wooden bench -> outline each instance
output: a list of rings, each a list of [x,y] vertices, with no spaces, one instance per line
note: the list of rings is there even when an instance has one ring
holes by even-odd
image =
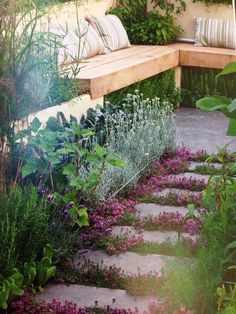
[[[86,60],[77,76],[82,85],[82,89],[90,93],[91,99],[96,99],[117,90],[137,82],[153,76],[170,69],[179,68],[185,66],[222,69],[228,62],[236,61],[236,52],[230,49],[206,47],[196,47],[191,44],[179,43],[175,43],[165,46],[136,46],[116,51],[106,55],[99,55]]]

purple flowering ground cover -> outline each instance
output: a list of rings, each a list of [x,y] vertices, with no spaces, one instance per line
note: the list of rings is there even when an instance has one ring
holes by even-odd
[[[142,236],[143,230],[177,231],[180,235],[184,232],[194,236],[200,232],[202,226],[201,217],[184,216],[177,212],[163,212],[155,216],[150,215],[143,217],[139,216],[135,207],[139,202],[144,200],[166,205],[186,206],[190,203],[200,208],[201,200],[200,192],[206,188],[206,181],[191,178],[172,179],[169,175],[186,172],[191,161],[204,161],[207,156],[203,150],[194,154],[186,148],[181,148],[161,161],[155,162],[149,171],[134,189],[122,197],[114,197],[102,203],[96,204],[83,204],[83,200],[79,199],[81,204],[89,208],[89,226],[80,228],[78,235],[84,250],[88,248],[98,248],[103,241],[103,248],[110,254],[119,254],[134,249],[138,250],[144,243]],[[116,289],[124,289],[134,295],[144,295],[155,294],[163,279],[154,274],[141,275],[128,277],[116,269],[103,269],[96,264],[80,270],[80,274],[75,272],[66,262],[57,267],[59,271],[54,282],[61,282],[94,285]],[[100,308],[96,306],[92,308],[80,308],[76,305],[69,302],[62,304],[55,299],[50,303],[37,303],[31,291],[27,289],[24,296],[16,299],[12,302],[10,308],[12,313],[21,314],[26,313],[33,314],[40,313],[45,314],[52,313],[57,314],[61,313],[70,314],[100,313],[117,314],[129,314],[138,313],[138,309],[131,310],[119,309],[111,309],[110,307]],[[150,305],[149,312],[155,314],[190,314],[193,312],[187,310],[182,306],[177,310],[169,303],[154,303]],[[111,234],[113,227],[120,224],[132,225],[140,234],[133,237],[127,235],[113,240]],[[177,188],[200,193],[192,195],[170,193],[166,196],[156,197],[152,193],[161,191],[166,188]],[[66,224],[68,219],[68,210],[74,206],[73,202],[63,203],[58,206],[59,214],[63,216]],[[191,249],[196,250],[200,240],[187,242]],[[38,193],[45,194],[49,193],[42,186]],[[60,195],[66,195],[69,191],[65,188]],[[53,202],[53,196],[48,194],[48,201]],[[145,291],[138,288],[145,286]],[[83,197],[79,194],[78,199]],[[168,250],[172,249],[169,245]]]

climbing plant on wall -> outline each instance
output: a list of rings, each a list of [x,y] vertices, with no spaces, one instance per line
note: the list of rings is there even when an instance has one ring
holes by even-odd
[[[108,11],[110,13],[118,15],[122,21],[128,33],[131,43],[136,44],[157,44],[164,45],[174,40],[181,32],[181,28],[175,24],[174,16],[181,13],[186,7],[184,0],[176,0],[174,3],[168,0],[154,0],[150,3],[154,6],[152,10],[148,10],[148,0],[139,0],[135,1],[131,0],[118,0],[115,8]]]

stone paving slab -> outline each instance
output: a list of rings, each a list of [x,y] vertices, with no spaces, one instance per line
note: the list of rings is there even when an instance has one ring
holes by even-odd
[[[76,304],[81,307],[89,306],[93,306],[97,304],[102,307],[108,305],[113,308],[134,309],[138,307],[140,314],[148,310],[148,304],[152,301],[156,300],[156,297],[152,296],[144,297],[137,297],[129,295],[125,290],[112,289],[91,287],[81,285],[77,285],[73,284],[68,286],[63,284],[59,284],[55,285],[51,284],[47,285],[45,291],[41,294],[37,294],[37,299],[40,301],[52,302],[55,298],[63,303],[66,301],[70,301]]]
[[[109,256],[105,251],[99,250],[94,251],[90,250],[87,253],[83,254],[84,258],[96,263],[100,264],[101,263],[105,266],[109,267],[114,266],[121,269],[126,274],[132,275],[142,274],[146,274],[150,272],[156,272],[160,274],[164,266],[166,261],[177,259],[177,257],[164,256],[156,254],[141,255],[137,253],[129,252],[124,253],[117,255],[113,255]],[[83,263],[83,259],[75,257],[73,264],[76,265]]]
[[[209,164],[205,162],[191,162],[189,166],[188,167],[189,171],[191,171],[196,170],[194,169],[198,166],[204,166],[211,165],[215,167],[216,169],[220,169],[221,168],[221,164],[219,163],[215,163]]]
[[[181,179],[185,178],[190,179],[190,178],[200,180],[205,180],[207,182],[210,176],[209,175],[195,174],[197,173],[187,172],[183,172],[185,173],[181,173],[176,175],[170,175],[168,176],[169,180],[172,179]]]
[[[129,226],[116,226],[114,227],[113,228],[111,234],[113,236],[123,236],[128,234],[130,236],[137,236],[144,233],[140,232],[133,227]]]
[[[231,151],[236,151],[236,138],[226,136],[228,122],[229,120],[222,113],[218,111],[212,112],[204,112],[200,110],[193,108],[188,108],[180,107],[176,112],[177,140],[179,144],[182,144],[186,147],[190,149],[194,152],[198,150],[206,150],[209,154],[214,153],[218,151],[216,146],[222,147],[230,142],[229,149]]]
[[[150,215],[154,216],[158,216],[159,214],[163,212],[174,213],[178,212],[182,214],[182,215],[186,215],[189,211],[190,210],[186,207],[180,206],[173,206],[163,205],[148,203],[140,203],[135,206],[135,207],[138,213],[141,217],[145,217]]]
[[[125,235],[128,231],[131,236],[134,235],[142,235],[144,241],[146,242],[159,243],[163,243],[167,241],[176,242],[178,241],[178,233],[175,231],[145,231],[141,233],[136,230],[135,228],[128,226],[123,227],[119,226],[117,226],[113,228],[112,233],[113,236],[124,235]],[[187,233],[182,233],[183,238],[190,238],[194,240],[198,237],[196,236],[191,236]]]
[[[198,195],[202,192],[191,191],[183,189],[171,188],[167,188],[163,189],[164,190],[158,192],[154,192],[153,195],[157,196],[161,196],[165,197],[169,194],[172,193],[176,193],[180,195],[188,194],[189,195]]]

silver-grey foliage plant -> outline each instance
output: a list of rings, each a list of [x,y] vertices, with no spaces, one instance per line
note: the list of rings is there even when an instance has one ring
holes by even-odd
[[[128,114],[122,111],[112,115],[107,115],[104,117],[106,122],[106,130],[108,134],[107,146],[109,151],[116,154],[119,158],[123,160],[128,164],[127,168],[120,169],[109,167],[104,173],[102,182],[97,190],[99,199],[116,194],[123,186],[134,186],[137,182],[143,170],[150,164],[161,157],[165,151],[175,147],[175,124],[173,110],[173,106],[167,102],[161,104],[158,98],[152,99],[145,99],[138,93],[134,95],[130,95],[133,105],[133,113]],[[86,175],[85,169],[83,174]]]

